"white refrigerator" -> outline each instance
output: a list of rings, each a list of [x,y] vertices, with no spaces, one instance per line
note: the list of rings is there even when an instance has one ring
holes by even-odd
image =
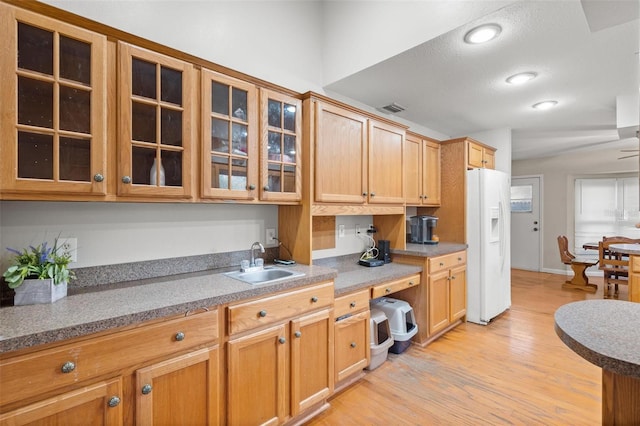
[[[511,306],[510,258],[510,177],[504,172],[488,169],[475,169],[467,171],[466,205],[467,273],[467,321],[485,325]]]

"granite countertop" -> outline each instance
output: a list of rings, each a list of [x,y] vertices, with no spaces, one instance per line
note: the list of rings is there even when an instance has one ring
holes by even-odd
[[[555,312],[555,330],[562,341],[570,348],[589,362],[617,374],[640,378],[640,320],[640,303],[605,299],[607,300],[589,300],[570,303],[562,306]]]
[[[391,254],[399,254],[424,257],[435,257],[448,254],[455,252],[462,251],[467,249],[467,244],[440,242],[437,244],[419,244],[407,243],[405,250],[397,249],[391,249]]]

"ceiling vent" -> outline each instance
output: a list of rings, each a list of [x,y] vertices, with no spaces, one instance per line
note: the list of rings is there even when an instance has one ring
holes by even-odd
[[[397,113],[404,111],[405,109],[404,107],[394,102],[390,104],[382,107],[382,109],[386,111],[394,114]]]

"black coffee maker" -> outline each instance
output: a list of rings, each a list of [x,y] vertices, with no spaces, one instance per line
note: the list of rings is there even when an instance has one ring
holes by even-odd
[[[391,262],[390,253],[390,241],[388,240],[378,240],[378,255],[377,259],[380,260],[384,261],[384,263],[389,263]]]
[[[410,243],[427,244],[437,244],[437,242],[433,240],[433,231],[436,225],[438,218],[433,216],[420,215],[410,217]]]

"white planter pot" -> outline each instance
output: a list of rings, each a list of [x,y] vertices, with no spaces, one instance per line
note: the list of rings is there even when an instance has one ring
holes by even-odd
[[[67,281],[56,285],[53,284],[53,279],[25,279],[19,287],[15,288],[14,305],[16,306],[20,305],[43,304],[52,303],[66,296],[67,294]]]

